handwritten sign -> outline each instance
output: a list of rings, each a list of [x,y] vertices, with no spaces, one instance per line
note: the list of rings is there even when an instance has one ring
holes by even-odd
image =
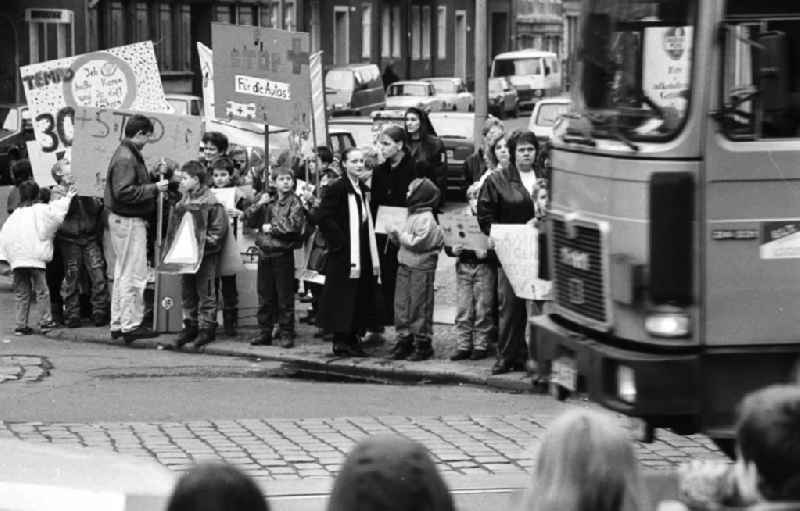
[[[35,138],[44,153],[55,153],[59,158],[68,153],[73,143],[73,131],[76,107],[95,107],[156,112],[173,112],[172,107],[166,102],[157,65],[152,42],[147,41],[96,52],[28,65],[20,68],[23,87],[33,120]]]
[[[232,187],[230,188],[212,188],[211,191],[216,197],[219,203],[220,203],[224,206],[226,210],[230,210],[235,209],[236,205],[237,195],[237,188]]]
[[[658,106],[675,108],[679,112],[684,112],[687,104],[686,95],[689,85],[693,35],[691,26],[661,27],[648,27],[644,29],[642,89]]]
[[[103,196],[108,165],[124,136],[124,129],[128,119],[139,112],[86,107],[76,109],[75,123],[75,137],[72,164],[73,174],[80,195]],[[154,133],[141,151],[148,169],[153,169],[162,158],[171,159],[180,163],[196,158],[202,135],[202,121],[200,117],[175,115],[160,113],[149,113],[148,115],[155,127]]]
[[[408,214],[406,207],[379,206],[376,216],[375,225],[375,233],[387,234],[390,229],[401,230],[405,223]]]
[[[461,210],[447,213],[439,216],[439,222],[443,232],[446,245],[451,247],[459,245],[468,250],[479,251],[483,251],[488,250],[488,237],[481,231],[476,217],[469,212]]]
[[[202,87],[204,110],[204,115],[207,120],[213,120],[215,115],[215,95],[214,84],[213,61],[213,53],[211,49],[201,42],[197,42],[197,47],[202,80]]]
[[[220,119],[234,119],[254,121],[265,124],[276,125],[300,131],[309,131],[311,127],[311,91],[309,71],[309,57],[310,39],[308,33],[290,32],[269,28],[237,26],[228,24],[212,23],[213,60],[215,96],[221,99],[215,103],[216,117]]]
[[[494,248],[503,270],[510,282],[517,297],[532,300],[542,300],[549,299],[551,286],[549,282],[538,279],[539,262],[538,257],[538,230],[526,224],[492,224],[490,235],[495,244]]]

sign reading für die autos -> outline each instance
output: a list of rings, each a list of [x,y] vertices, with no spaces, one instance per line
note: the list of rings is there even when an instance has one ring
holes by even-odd
[[[310,42],[308,33],[290,32],[275,29],[214,23],[212,29],[213,63],[215,76],[216,118],[246,120],[303,131],[311,129],[311,116],[309,66],[309,52]]]

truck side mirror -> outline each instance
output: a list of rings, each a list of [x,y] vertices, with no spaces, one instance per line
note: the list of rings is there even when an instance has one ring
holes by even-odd
[[[758,75],[761,105],[766,114],[784,111],[789,101],[788,64],[788,41],[785,33],[778,31],[764,32],[758,36],[757,41],[763,48],[759,55],[758,62]]]

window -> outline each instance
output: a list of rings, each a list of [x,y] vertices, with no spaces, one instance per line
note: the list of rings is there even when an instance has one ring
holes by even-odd
[[[422,58],[427,59],[431,58],[431,11],[430,6],[422,6],[422,54]]]
[[[392,30],[392,57],[401,57],[401,42],[402,38],[401,35],[402,23],[401,10],[399,6],[395,6],[392,10],[392,24],[391,22]]]
[[[175,69],[175,61],[173,51],[173,43],[172,38],[173,34],[172,23],[173,19],[171,6],[166,4],[161,4],[159,12],[159,40],[156,47],[159,60],[160,67],[163,72]]]
[[[419,59],[421,56],[421,23],[420,6],[412,6],[411,11],[411,53],[412,59]]]
[[[372,8],[370,4],[363,4],[362,9],[362,57],[367,59],[371,57],[372,47],[371,49],[372,26]]]
[[[439,6],[437,9],[437,59],[446,59],[447,23],[447,10],[446,6]]]
[[[180,6],[180,32],[178,48],[180,49],[181,53],[180,57],[181,61],[179,62],[178,69],[188,71],[192,69],[192,57],[194,53],[195,45],[193,41],[191,30],[191,6],[184,4]]]
[[[251,26],[256,25],[255,7],[250,5],[241,5],[241,4],[237,6],[237,19],[236,21],[238,25],[242,25]]]
[[[109,10],[110,22],[108,26],[109,32],[107,39],[110,47],[120,46],[125,44],[125,32],[124,13],[122,3],[121,1],[111,1]]]
[[[391,8],[384,6],[382,11],[381,28],[382,32],[381,51],[381,57],[386,58],[391,57],[392,36],[391,13]]]
[[[289,31],[296,31],[296,16],[295,7],[292,2],[286,2],[283,7],[284,13],[284,24],[283,29]]]
[[[149,11],[147,2],[136,2],[135,28],[134,41],[145,41],[150,39],[149,20]]]
[[[218,22],[231,24],[235,22],[235,13],[232,5],[222,4],[224,5],[217,5],[215,11],[215,20]]]
[[[280,7],[276,2],[272,1],[260,6],[260,24],[262,27],[275,28],[279,28],[279,15]]]
[[[34,63],[74,55],[75,51],[74,44],[74,19],[72,11],[56,9],[26,9],[25,15],[29,28],[29,40],[30,62]]]

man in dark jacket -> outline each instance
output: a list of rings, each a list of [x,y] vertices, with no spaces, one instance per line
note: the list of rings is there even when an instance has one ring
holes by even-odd
[[[153,337],[157,335],[142,324],[144,305],[143,293],[147,283],[147,221],[155,212],[158,193],[167,190],[168,182],[163,179],[157,183],[151,183],[141,152],[154,130],[152,122],[146,116],[134,115],[127,122],[124,132],[125,136],[110,162],[107,174],[105,190],[105,206],[109,211],[108,220],[111,243],[116,260],[111,298],[111,338],[123,337],[124,342],[129,343],[137,339]]]

